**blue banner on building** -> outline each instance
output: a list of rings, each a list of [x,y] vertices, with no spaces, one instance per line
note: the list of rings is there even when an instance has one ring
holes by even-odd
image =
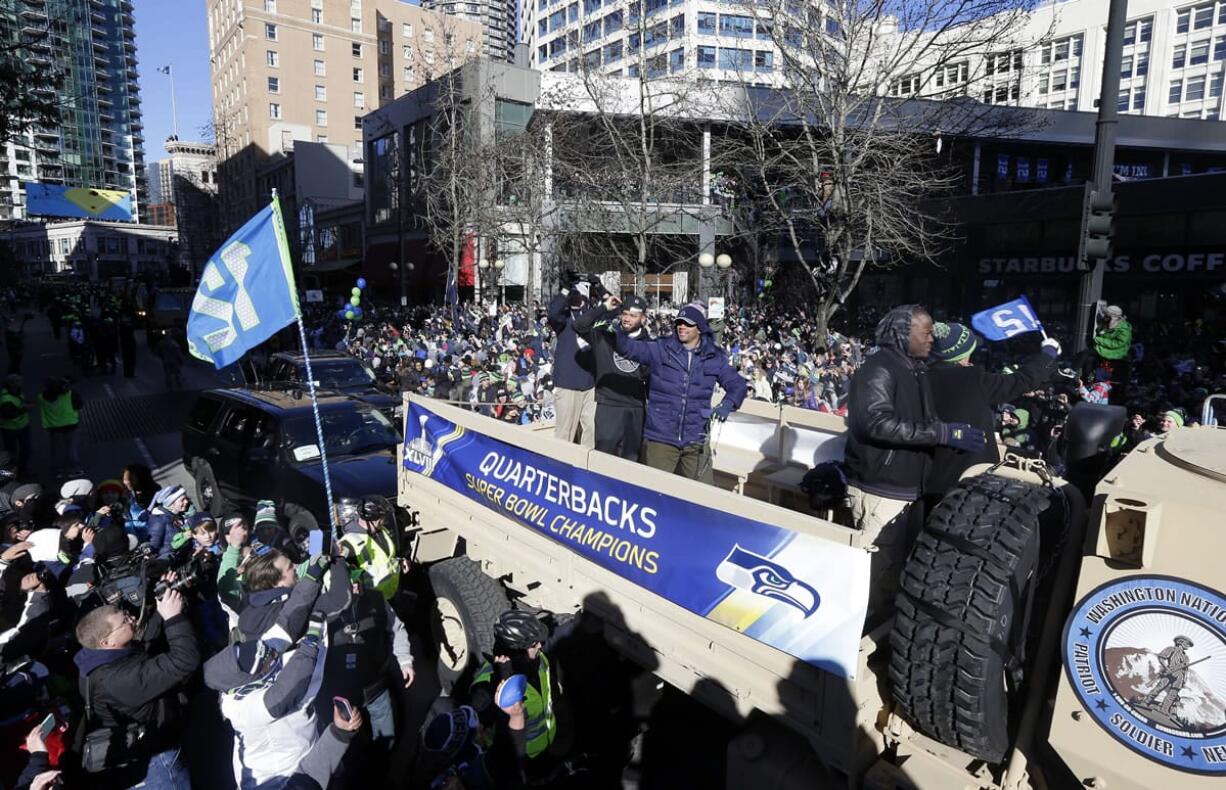
[[[1017,180],[1021,182],[1028,182],[1030,179],[1030,161],[1028,157],[1018,157],[1016,168],[1017,174]]]
[[[1035,176],[1035,180],[1040,183],[1046,183],[1048,179],[1048,160],[1045,158],[1038,158],[1036,161]]]
[[[567,464],[460,426],[418,402],[411,401],[405,424],[403,467],[431,479],[669,601],[809,663],[844,677],[854,678],[868,595],[870,554],[863,550],[747,518]]]
[[[1006,154],[998,154],[997,163],[997,176],[1002,179],[1006,179],[1009,177],[1010,161],[1010,156]]]
[[[133,218],[131,194],[127,191],[69,187],[61,185],[28,182],[24,184],[26,195],[26,211],[29,216],[93,219],[132,222]]]

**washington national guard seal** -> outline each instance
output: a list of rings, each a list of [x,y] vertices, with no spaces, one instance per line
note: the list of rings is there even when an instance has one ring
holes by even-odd
[[[1102,585],[1080,600],[1066,623],[1063,644],[1063,660],[1068,679],[1087,712],[1101,727],[1131,750],[1171,768],[1192,773],[1226,776],[1226,598],[1219,592],[1182,579],[1149,575],[1130,577]]]

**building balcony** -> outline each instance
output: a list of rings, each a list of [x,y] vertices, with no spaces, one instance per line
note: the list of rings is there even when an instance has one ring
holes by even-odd
[[[130,26],[126,26],[123,31],[123,38],[135,40],[135,34],[134,29]]]
[[[90,10],[90,19],[97,24],[105,24],[107,20],[105,14],[96,8]]]
[[[96,99],[99,105],[112,106],[114,105],[113,101],[108,97],[100,95],[96,97]]]
[[[137,80],[139,77],[139,73],[137,69],[134,65],[129,65],[126,70],[126,74],[129,79],[133,80]]]
[[[19,15],[26,18],[46,21],[47,16],[44,10],[27,6],[23,8]]]
[[[35,137],[52,138],[58,139],[60,137],[60,133],[59,129],[47,127],[37,126],[34,129],[34,133]]]

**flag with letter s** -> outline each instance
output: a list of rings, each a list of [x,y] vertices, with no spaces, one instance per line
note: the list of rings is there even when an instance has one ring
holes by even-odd
[[[1042,331],[1043,327],[1026,297],[1022,296],[1016,299],[974,314],[971,320],[974,330],[990,341],[998,341],[1007,339],[1015,335],[1035,331]]]
[[[275,197],[272,202],[248,221],[211,256],[204,269],[187,321],[187,338],[190,354],[220,369],[238,360],[241,356],[296,319],[299,311],[295,285],[279,201]]]

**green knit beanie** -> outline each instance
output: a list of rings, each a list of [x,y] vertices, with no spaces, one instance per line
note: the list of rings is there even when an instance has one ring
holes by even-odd
[[[974,333],[967,327],[961,324],[938,322],[933,327],[934,342],[929,355],[939,361],[951,363],[957,363],[969,358],[976,348],[977,343]]]

